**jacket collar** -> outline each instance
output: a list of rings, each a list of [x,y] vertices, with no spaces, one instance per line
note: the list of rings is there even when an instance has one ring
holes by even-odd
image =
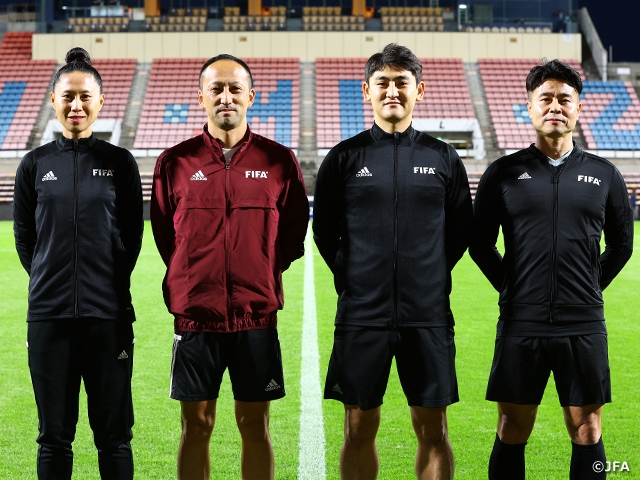
[[[56,142],[58,146],[61,150],[74,150],[77,148],[79,152],[84,152],[97,145],[98,140],[93,134],[87,138],[75,139],[71,139],[61,136]]]
[[[533,142],[528,149],[529,153],[533,156],[546,164],[548,163],[548,157],[536,147]],[[573,142],[573,150],[569,156],[565,159],[564,165],[582,155],[582,150],[578,146],[574,140]]]
[[[395,137],[395,134],[391,134],[386,132],[381,128],[374,122],[374,123],[370,131],[372,135],[376,141],[385,140],[389,140],[393,141]],[[399,133],[399,143],[402,144],[409,141],[413,136],[415,131],[411,125],[403,132]]]
[[[208,125],[205,123],[203,127],[202,137],[204,142],[209,148],[213,150],[216,156],[221,158],[223,156],[223,152],[222,147],[219,141],[212,136],[208,131]],[[252,140],[254,136],[250,129],[247,124],[247,130],[238,150],[243,151]]]

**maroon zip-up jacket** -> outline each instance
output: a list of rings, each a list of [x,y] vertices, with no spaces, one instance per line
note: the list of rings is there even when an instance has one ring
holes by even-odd
[[[163,284],[165,303],[175,318],[175,331],[232,332],[276,327],[277,311],[283,307],[282,272],[304,254],[304,241],[309,219],[309,207],[301,170],[292,150],[248,130],[242,143],[227,166],[220,143],[211,137],[205,125],[203,133],[164,151],[159,157],[155,168],[151,204],[151,221],[156,245],[167,269]]]

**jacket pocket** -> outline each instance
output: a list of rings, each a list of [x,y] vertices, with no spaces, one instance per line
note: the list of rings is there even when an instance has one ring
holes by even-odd
[[[176,224],[176,248],[171,258],[167,274],[166,283],[170,293],[169,300],[171,311],[176,314],[202,317],[204,319],[215,317],[225,317],[227,310],[226,290],[225,221],[225,203],[219,199],[190,197],[182,200],[174,218]]]
[[[182,262],[182,268],[188,268],[190,279],[197,284],[215,276],[215,269],[222,268],[224,264],[224,241],[225,207],[224,202],[217,199],[201,198],[190,198],[182,200],[177,216],[179,224],[176,228],[176,259]],[[203,268],[203,264],[208,264],[208,268]]]
[[[270,203],[266,198],[261,201],[243,202],[232,205],[229,224],[228,272],[233,289],[231,296],[235,317],[240,318],[258,318],[272,313],[282,307],[281,270],[282,270],[280,248],[278,240],[278,223],[279,215],[274,203]]]

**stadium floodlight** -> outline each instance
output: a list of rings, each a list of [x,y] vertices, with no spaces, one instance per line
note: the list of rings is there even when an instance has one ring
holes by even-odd
[[[457,15],[458,19],[458,31],[461,31],[461,19],[462,13],[464,13],[465,19],[465,23],[468,23],[468,6],[465,4],[459,4],[458,7]]]

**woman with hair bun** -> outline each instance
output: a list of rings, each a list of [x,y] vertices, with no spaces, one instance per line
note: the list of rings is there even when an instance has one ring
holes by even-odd
[[[71,479],[73,465],[72,445],[76,429],[81,378],[84,382],[88,402],[88,416],[98,454],[101,479],[125,480],[134,478],[131,446],[133,415],[131,388],[134,337],[132,323],[135,319],[130,292],[130,278],[141,247],[143,220],[141,185],[136,161],[128,151],[92,136],[92,126],[104,104],[101,79],[84,48],[73,48],[66,54],[66,64],[54,75],[50,97],[53,108],[62,127],[62,137],[25,154],[17,170],[14,194],[14,236],[20,261],[29,275],[28,324],[27,342],[29,365],[39,418],[37,469],[38,479]]]

